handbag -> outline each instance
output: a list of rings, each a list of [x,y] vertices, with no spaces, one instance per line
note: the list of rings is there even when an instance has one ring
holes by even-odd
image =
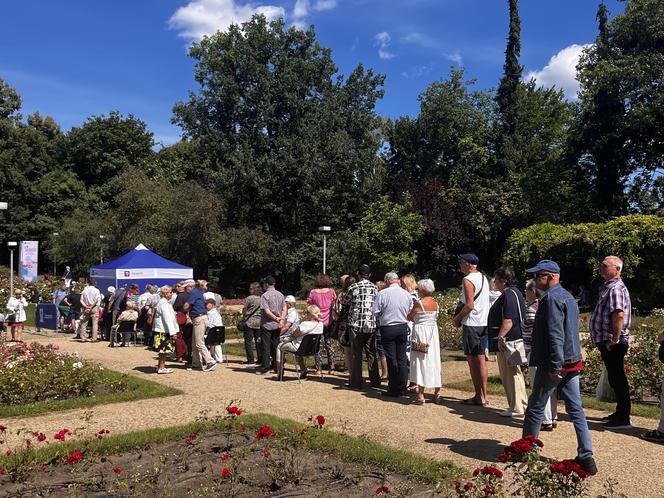
[[[236,326],[237,330],[241,332],[245,332],[249,330],[249,328],[247,324],[247,321],[260,309],[260,305],[250,314],[245,318],[244,318],[239,321],[238,322]]]
[[[507,362],[508,366],[513,367],[520,366],[528,363],[528,358],[525,349],[524,343],[522,338],[511,341],[506,341],[505,344],[506,352],[508,353]],[[515,292],[513,292],[517,301],[517,305],[519,312],[520,324],[520,328],[522,331],[523,319],[521,305]]]
[[[465,305],[463,302],[459,301],[456,306],[455,310],[454,311],[454,316],[458,315],[461,311]],[[486,278],[483,274],[482,276],[482,281],[481,286],[479,290],[474,296],[473,300],[476,300],[479,296],[483,290],[484,282]]]

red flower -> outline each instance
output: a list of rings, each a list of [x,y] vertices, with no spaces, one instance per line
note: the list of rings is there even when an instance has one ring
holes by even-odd
[[[66,435],[72,434],[70,430],[65,428],[61,430],[52,437],[57,440],[61,440],[59,441],[64,442],[66,438]]]
[[[509,452],[505,451],[499,455],[499,460],[501,463],[505,463],[510,461],[512,460],[512,456],[511,452]]]
[[[236,416],[238,416],[242,414],[242,410],[239,408],[235,406],[227,406],[226,409],[229,414]]]
[[[113,471],[116,475],[119,475],[121,472],[122,471],[120,467],[115,467],[114,466]]]
[[[378,487],[375,491],[375,493],[376,495],[381,494],[385,494],[389,493],[389,488],[386,486],[385,485]]]
[[[316,416],[316,422],[318,425],[318,426],[322,428],[324,426],[325,422],[325,417],[321,415],[317,415],[319,416]]]
[[[468,491],[472,489],[474,486],[473,482],[471,481],[467,481],[464,486],[464,490]]]
[[[568,459],[556,462],[553,462],[550,466],[550,470],[552,473],[561,474],[566,476],[572,473],[576,473],[579,477],[583,479],[587,477],[587,474],[580,466],[576,461]]]
[[[221,455],[221,460],[224,461],[228,460],[230,456],[228,452],[223,452]]]
[[[625,367],[625,369],[624,369],[626,374],[631,374],[633,370],[632,369],[631,367]]]
[[[7,428],[5,425],[0,425],[0,432],[5,432]]]
[[[47,437],[44,433],[40,432],[33,432],[33,436],[36,437],[39,442],[42,442],[46,440],[47,438]]]
[[[487,484],[483,489],[483,492],[484,496],[488,496],[493,493],[494,490],[493,487]]]
[[[66,462],[71,465],[74,465],[78,463],[83,459],[83,455],[81,451],[80,450],[76,450],[69,454],[66,459]]]
[[[473,472],[472,476],[473,475],[475,477],[479,475],[481,471],[481,469],[480,468],[476,468]]]
[[[503,472],[497,468],[493,466],[488,466],[488,465],[480,469],[476,469],[476,472],[480,472],[485,475],[494,476],[497,478],[502,478],[503,476]],[[473,473],[474,476],[478,474]]]
[[[197,438],[197,433],[189,433],[185,441],[186,444],[189,445],[193,444],[193,443]]]
[[[274,437],[275,434],[269,426],[263,426],[256,434],[256,439],[259,440],[265,438],[270,438]]]
[[[97,438],[101,440],[102,438],[103,440],[104,435],[109,433],[111,432],[107,429],[102,429],[97,432]]]
[[[6,470],[4,468],[0,468],[0,476],[4,475],[6,474]]]
[[[12,455],[12,451],[11,450],[7,450],[5,453],[6,456],[10,456]]]
[[[220,472],[222,477],[224,478],[228,478],[230,475],[230,471],[227,467],[223,467]]]
[[[270,452],[266,450],[266,451],[263,452],[263,457],[265,458],[269,458],[270,456]]]

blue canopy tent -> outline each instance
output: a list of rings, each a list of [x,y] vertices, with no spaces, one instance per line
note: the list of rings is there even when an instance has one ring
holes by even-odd
[[[97,288],[103,291],[109,286],[114,286],[117,290],[123,282],[127,284],[137,283],[142,291],[149,282],[158,286],[171,285],[181,280],[193,278],[193,269],[170,261],[147,249],[143,244],[139,244],[136,248],[114,260],[94,267],[90,269],[90,277],[95,279]]]

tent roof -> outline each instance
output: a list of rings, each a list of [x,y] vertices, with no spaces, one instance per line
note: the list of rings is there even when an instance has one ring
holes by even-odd
[[[94,269],[100,270],[109,269],[124,269],[147,268],[162,268],[185,269],[190,269],[192,268],[168,260],[146,248],[143,244],[139,244],[136,248],[130,251],[124,255],[106,263],[94,267]]]

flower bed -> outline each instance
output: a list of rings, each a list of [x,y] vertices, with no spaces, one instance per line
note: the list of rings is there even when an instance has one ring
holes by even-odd
[[[9,446],[0,458],[0,486],[8,495],[71,496],[103,495],[111,496],[264,496],[273,494],[307,496],[368,496],[383,494],[388,496],[431,495],[434,489],[433,483],[414,480],[404,473],[392,472],[387,473],[384,466],[349,461],[342,456],[312,449],[339,436],[324,429],[327,422],[323,416],[311,416],[308,424],[297,424],[297,429],[286,429],[283,424],[260,425],[254,418],[245,425],[243,411],[231,402],[226,408],[224,415],[212,420],[208,419],[186,433],[135,446],[136,441],[142,439],[143,433],[131,435],[108,435],[107,429],[63,429],[52,436],[37,432],[22,431],[23,442],[20,447]],[[0,444],[12,429],[0,425]],[[161,429],[156,435],[169,433],[169,429]],[[86,435],[91,436],[85,440],[75,438]]]
[[[38,402],[91,396],[97,393],[119,392],[125,390],[127,386],[126,382],[120,379],[110,381],[105,375],[102,367],[94,363],[81,360],[77,354],[67,354],[60,351],[56,345],[48,345],[19,343],[11,346],[6,345],[0,346],[0,405],[20,405]]]

